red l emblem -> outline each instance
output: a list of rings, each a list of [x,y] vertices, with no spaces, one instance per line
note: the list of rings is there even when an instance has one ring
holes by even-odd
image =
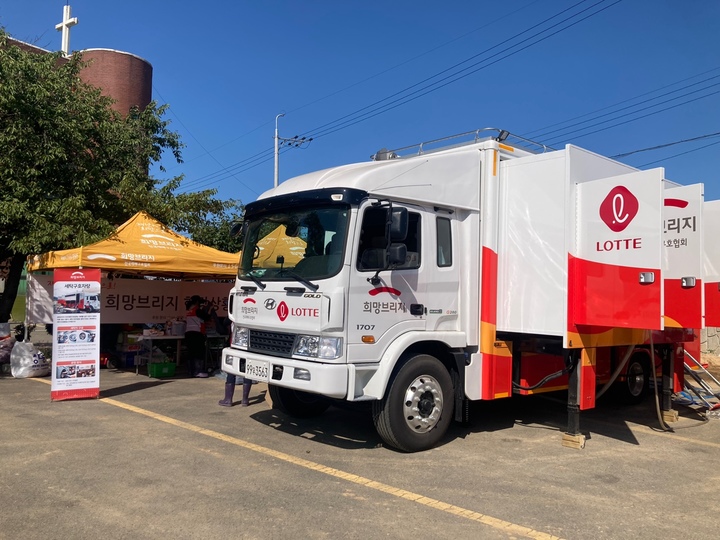
[[[614,232],[620,232],[626,229],[638,212],[639,207],[639,203],[636,197],[624,186],[615,186],[609,193],[600,205],[599,212],[600,217],[607,226]]]
[[[278,316],[280,320],[284,322],[288,316],[289,314],[289,309],[287,305],[283,300],[278,306],[277,311]]]

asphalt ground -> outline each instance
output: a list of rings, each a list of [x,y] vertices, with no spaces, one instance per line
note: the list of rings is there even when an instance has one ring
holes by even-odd
[[[218,379],[153,379],[127,371],[101,370],[101,399],[51,402],[49,379],[16,379],[0,376],[0,539],[245,538],[251,539],[400,538],[566,538],[570,539],[621,538],[705,539],[718,537],[717,498],[720,481],[720,419],[704,420],[693,410],[678,406],[681,418],[674,433],[660,432],[652,401],[631,408],[599,403],[598,408],[581,414],[581,428],[590,437],[582,451],[560,445],[566,421],[565,404],[534,396],[473,404],[470,426],[453,426],[441,446],[422,453],[403,454],[384,447],[375,432],[366,406],[333,407],[319,418],[295,421],[270,408],[264,384],[253,385],[250,407],[219,407],[225,381]]]

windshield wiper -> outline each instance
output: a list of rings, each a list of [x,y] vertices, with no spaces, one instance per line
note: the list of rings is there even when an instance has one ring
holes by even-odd
[[[293,278],[310,289],[315,292],[319,289],[319,285],[317,285],[311,282],[298,274],[290,270],[282,269],[279,274],[282,275],[287,275]]]
[[[256,277],[251,274],[252,273],[248,273],[243,277],[246,277],[253,281],[262,291],[266,288],[266,285]]]

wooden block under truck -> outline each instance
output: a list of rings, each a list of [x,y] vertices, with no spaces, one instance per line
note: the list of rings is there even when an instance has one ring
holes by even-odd
[[[640,401],[656,378],[664,419],[672,418],[672,393],[682,389],[684,349],[696,348],[707,308],[720,313],[717,271],[712,284],[702,282],[711,258],[704,248],[703,214],[707,212],[702,185],[680,186],[665,179],[663,168],[642,171],[572,145],[553,151],[498,130],[485,129],[394,151],[381,150],[369,161],[313,172],[286,181],[246,206],[243,250],[238,277],[229,297],[229,313],[233,322],[232,345],[223,351],[222,370],[268,384],[273,406],[294,417],[320,415],[334,400],[371,401],[376,430],[387,445],[408,453],[431,448],[442,439],[451,421],[467,421],[468,402],[568,389],[568,426],[562,442],[568,446],[584,446],[579,423],[580,411],[595,407],[596,398],[610,386],[613,394],[632,404]]]

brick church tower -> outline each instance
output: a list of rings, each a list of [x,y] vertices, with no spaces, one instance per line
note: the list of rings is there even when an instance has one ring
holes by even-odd
[[[81,71],[80,76],[83,81],[100,89],[103,94],[115,100],[113,108],[122,114],[127,115],[133,105],[143,109],[149,104],[152,98],[152,65],[144,59],[130,53],[110,49],[94,48],[81,51],[82,57],[89,64]],[[70,5],[64,5],[63,21],[56,26],[57,30],[62,32],[62,45],[61,49],[66,56],[69,51],[69,29],[79,21],[71,16]],[[48,54],[50,51],[10,38],[9,41],[25,50],[39,54]]]
[[[124,115],[128,113],[131,107],[136,106],[143,109],[150,103],[152,94],[152,65],[144,59],[129,53],[108,49],[88,49],[81,51],[84,60],[89,64],[81,71],[80,76],[85,82],[101,89],[103,94],[116,100],[113,108]]]

